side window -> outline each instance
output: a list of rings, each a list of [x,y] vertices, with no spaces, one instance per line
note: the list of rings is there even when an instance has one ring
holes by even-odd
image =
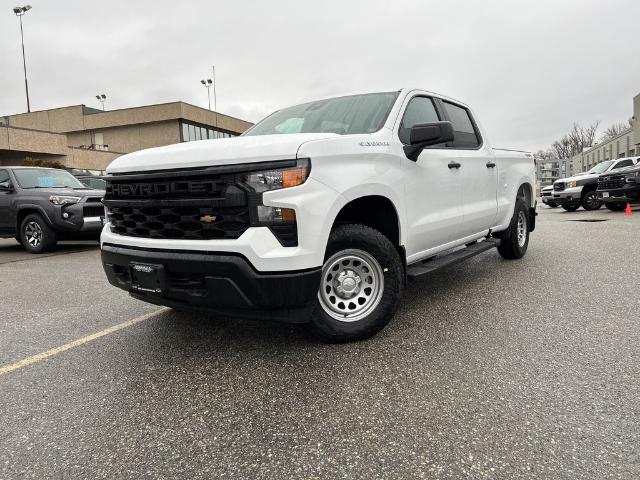
[[[0,185],[3,186],[8,187],[10,184],[10,178],[7,170],[0,170]]]
[[[410,141],[410,130],[414,125],[428,123],[436,122],[440,120],[437,113],[435,106],[432,99],[427,97],[413,97],[410,101],[405,110],[398,132],[401,142],[408,145]]]
[[[630,159],[628,160],[624,160],[617,163],[612,169],[617,169],[622,168],[633,165],[633,161]]]
[[[454,134],[454,139],[453,148],[477,148],[480,144],[480,140],[472,121],[470,114],[465,108],[443,101],[444,108],[453,126]]]

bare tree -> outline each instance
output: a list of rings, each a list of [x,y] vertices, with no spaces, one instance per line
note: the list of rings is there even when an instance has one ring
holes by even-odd
[[[619,135],[623,133],[630,128],[631,124],[631,120],[626,124],[623,122],[614,123],[602,132],[600,139],[601,142],[604,142]]]
[[[535,158],[542,161],[554,160],[558,158],[555,151],[550,148],[549,148],[545,150],[538,150],[534,155]]]
[[[585,127],[576,123],[572,127],[571,131],[552,144],[551,148],[558,158],[563,159],[572,157],[580,153],[585,149],[593,145],[599,124],[599,122],[594,123]]]

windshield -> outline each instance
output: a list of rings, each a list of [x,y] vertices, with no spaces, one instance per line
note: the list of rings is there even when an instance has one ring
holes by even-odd
[[[613,162],[614,161],[606,161],[598,164],[593,167],[588,173],[602,173],[606,171]]]
[[[68,188],[81,189],[86,188],[83,184],[67,171],[55,169],[35,168],[15,169],[14,174],[20,186],[25,189],[34,188]]]
[[[314,133],[360,134],[377,132],[382,127],[398,95],[398,92],[381,93],[347,96],[312,102],[279,110],[260,122],[242,135],[251,136],[275,134]]]

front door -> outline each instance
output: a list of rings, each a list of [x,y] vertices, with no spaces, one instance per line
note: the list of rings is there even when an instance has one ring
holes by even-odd
[[[419,259],[424,253],[450,243],[459,237],[463,218],[461,188],[462,171],[449,165],[456,163],[458,156],[456,152],[442,145],[423,149],[415,163],[404,156],[401,162],[404,166],[406,215],[409,234],[406,239],[407,258],[410,262]],[[443,120],[432,98],[418,95],[408,99],[397,134],[400,140],[406,146],[409,142],[410,128],[417,124],[428,123]]]

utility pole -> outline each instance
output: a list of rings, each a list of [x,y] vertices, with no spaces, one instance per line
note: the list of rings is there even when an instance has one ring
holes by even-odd
[[[21,40],[23,60],[24,77],[28,112],[30,112],[30,103],[28,86],[26,66],[26,61],[25,52],[23,31],[22,16],[33,7],[29,5],[25,5],[27,6],[13,8],[13,11],[19,19],[20,25]]]

